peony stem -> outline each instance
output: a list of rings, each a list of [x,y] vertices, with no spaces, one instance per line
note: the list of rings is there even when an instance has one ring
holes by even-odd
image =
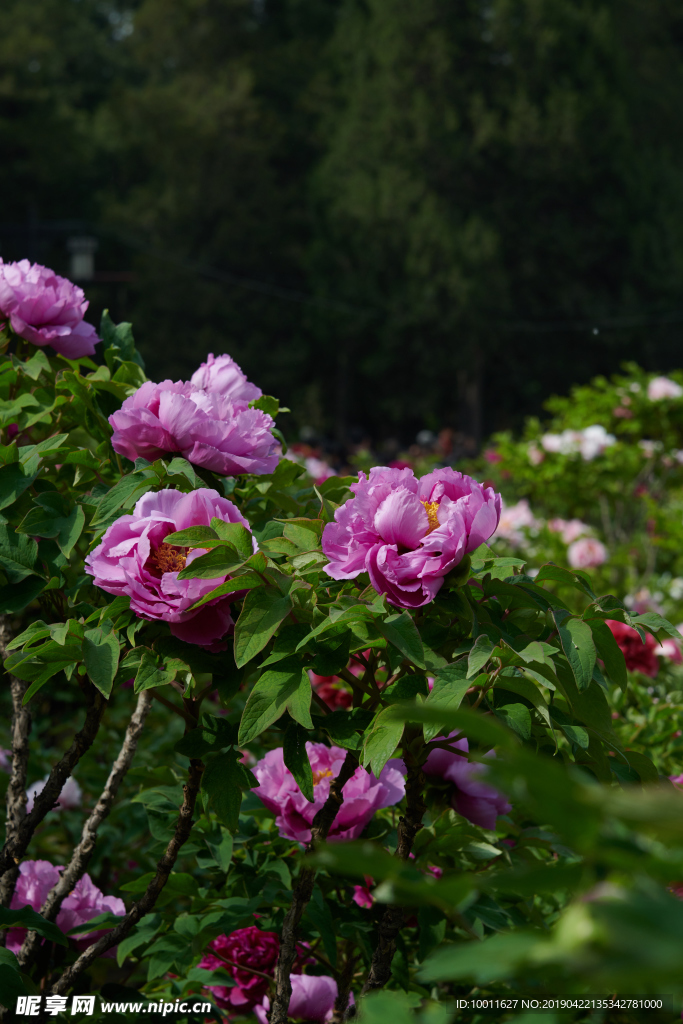
[[[13,871],[24,854],[37,827],[56,803],[64,785],[82,756],[89,750],[96,737],[107,702],[100,692],[88,682],[82,686],[89,702],[84,724],[81,729],[75,736],[69,748],[60,760],[52,769],[43,790],[35,797],[33,808],[29,814],[22,816],[7,838],[0,854],[0,875],[3,883],[6,872]]]
[[[406,782],[406,814],[399,818],[397,856],[405,862],[409,859],[415,837],[422,826],[422,819],[426,810],[423,798],[425,779],[421,765],[414,753],[410,749],[410,739],[415,737],[407,737],[404,743],[404,753],[403,758],[407,769]],[[369,973],[360,995],[385,986],[391,975],[391,965],[396,949],[396,938],[404,923],[404,908],[390,904],[384,912],[379,929],[378,943],[373,955]]]
[[[14,840],[21,824],[26,817],[26,783],[29,752],[29,736],[31,728],[31,713],[29,707],[23,705],[23,699],[29,684],[25,682],[10,675],[11,694],[13,710],[11,726],[12,746],[12,760],[10,776],[6,797],[7,816],[6,829],[6,837],[8,841]],[[7,907],[11,901],[19,872],[18,865],[13,865],[5,873],[0,882],[0,906]],[[0,619],[0,655],[3,661],[6,654],[6,646],[11,636],[7,626],[6,619],[3,615]],[[0,944],[4,945],[7,933],[3,930],[0,934]]]
[[[200,787],[204,766],[200,760],[192,759],[190,763],[187,782],[184,786],[184,797],[173,835],[163,855],[159,861],[154,876],[140,900],[134,904],[119,924],[112,931],[108,932],[81,954],[72,966],[68,968],[52,987],[51,994],[60,994],[68,990],[77,976],[87,969],[96,958],[115,946],[127,936],[138,921],[152,910],[170,875],[182,846],[188,840],[192,828],[194,811]]]
[[[303,914],[312,896],[316,873],[314,869],[304,866],[300,872],[291,903],[283,923],[281,941],[275,973],[276,989],[270,1016],[270,1024],[287,1024],[289,1003],[292,991],[290,976],[297,952],[297,932]],[[358,766],[357,756],[348,750],[339,775],[332,780],[328,797],[322,808],[318,811],[313,820],[308,850],[312,850],[326,838],[344,799],[342,790],[347,781],[352,777]]]
[[[120,752],[112,768],[104,788],[93,810],[83,826],[81,840],[75,848],[69,863],[63,872],[59,881],[49,893],[40,909],[41,915],[48,921],[54,921],[64,900],[84,874],[94,849],[100,824],[109,814],[121,783],[129,769],[137,748],[138,739],[141,734],[152,703],[152,696],[149,690],[144,690],[138,696],[137,705],[128,725]],[[25,971],[31,966],[41,941],[40,936],[35,932],[29,930],[18,955],[19,964]]]
[[[355,943],[351,940],[346,940],[346,959],[338,980],[338,994],[335,1001],[333,1014],[331,1020],[331,1024],[342,1024],[345,1019],[352,985],[355,968],[358,961],[358,957],[352,955]]]

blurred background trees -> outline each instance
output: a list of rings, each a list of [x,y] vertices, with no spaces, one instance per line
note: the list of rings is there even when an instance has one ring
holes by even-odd
[[[671,0],[220,0],[145,0],[126,4],[93,0],[6,0],[0,12],[0,240],[3,259],[31,256],[70,276],[77,269],[96,318],[103,307],[133,321],[152,378],[187,377],[208,351],[230,351],[263,389],[304,412],[291,434],[304,427],[338,441],[410,442],[418,430],[451,427],[464,453],[489,431],[516,425],[548,395],[634,358],[649,370],[678,366],[683,309],[683,133],[678,129],[683,96],[683,9]]]

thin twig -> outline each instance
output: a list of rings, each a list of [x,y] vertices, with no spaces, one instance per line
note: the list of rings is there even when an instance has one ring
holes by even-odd
[[[107,702],[101,693],[90,683],[83,682],[83,688],[89,702],[83,726],[75,736],[69,748],[57,764],[53,767],[42,791],[36,795],[31,812],[21,819],[12,835],[7,838],[0,854],[0,874],[4,875],[9,869],[13,869],[24,854],[37,827],[56,803],[66,781],[81,758],[91,746],[97,734]]]
[[[358,956],[352,956],[354,944],[353,940],[346,940],[346,960],[343,968],[339,976],[338,985],[338,993],[335,1001],[331,1024],[343,1024],[346,1014],[356,965],[358,961]]]
[[[120,752],[112,768],[104,788],[93,810],[83,826],[81,840],[75,848],[70,861],[54,888],[49,892],[39,911],[47,921],[55,920],[64,900],[85,873],[96,843],[98,828],[110,812],[120,786],[130,767],[137,748],[138,739],[141,734],[152,703],[152,695],[148,689],[138,695],[137,705],[128,725]],[[26,970],[31,966],[41,941],[40,935],[33,931],[28,931],[18,956],[19,964]]]
[[[397,856],[403,861],[408,861],[415,837],[422,826],[422,819],[426,810],[423,798],[423,792],[425,781],[421,766],[413,755],[408,752],[407,742],[403,760],[407,768],[406,783],[406,815],[399,818]],[[373,955],[369,973],[360,995],[385,986],[391,975],[391,965],[396,949],[396,938],[404,923],[405,913],[401,906],[391,905],[384,912],[379,929],[378,943]]]
[[[152,910],[170,875],[182,846],[188,840],[192,828],[194,811],[204,769],[203,763],[193,758],[190,762],[187,783],[183,786],[184,798],[176,824],[174,834],[157,866],[155,875],[140,900],[134,904],[118,925],[111,931],[105,934],[85,951],[52,987],[51,994],[61,994],[69,989],[75,980],[96,958],[115,946],[127,936],[138,921]]]
[[[11,725],[12,749],[12,763],[6,797],[6,838],[9,842],[14,840],[26,815],[26,785],[29,750],[29,737],[31,726],[31,713],[29,707],[23,705],[23,699],[29,684],[10,675],[10,684],[13,710]],[[8,907],[11,901],[19,872],[18,865],[13,864],[0,880],[0,906]],[[7,644],[11,638],[7,624],[6,616],[1,616],[0,621],[0,657],[4,662]],[[4,945],[7,933],[3,930],[0,934],[0,944]]]
[[[312,896],[315,879],[315,869],[303,866],[293,892],[292,901],[283,922],[281,941],[275,973],[276,989],[269,1024],[288,1024],[288,1009],[292,991],[290,975],[297,953],[297,937],[298,927],[306,907]],[[352,777],[358,766],[357,756],[348,750],[340,772],[331,782],[328,798],[313,820],[308,850],[312,850],[320,843],[325,841],[344,799],[342,790],[347,781]]]

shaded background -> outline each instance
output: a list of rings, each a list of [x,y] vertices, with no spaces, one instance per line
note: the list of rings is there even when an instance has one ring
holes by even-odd
[[[253,380],[293,408],[288,434],[327,438],[328,447],[370,438],[377,447],[408,445],[419,431],[451,427],[465,452],[493,430],[517,425],[549,395],[635,358],[647,369],[665,371],[683,363],[683,3],[678,0],[146,0],[124,4],[92,0],[5,0],[0,9],[0,254],[6,260],[29,257],[79,281],[91,302],[90,321],[108,306],[115,319],[131,319],[152,379],[187,378],[209,351],[229,351]]]

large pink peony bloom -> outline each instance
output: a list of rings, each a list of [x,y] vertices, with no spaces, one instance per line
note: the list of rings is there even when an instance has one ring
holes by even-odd
[[[292,992],[288,1008],[288,1017],[314,1024],[323,1024],[331,1020],[338,991],[337,982],[329,976],[301,975],[291,975]],[[270,1008],[270,1001],[266,995],[260,1005],[254,1007],[254,1013],[260,1024],[268,1024],[268,1012]],[[350,994],[350,1004],[354,1003],[353,994]]]
[[[310,804],[301,792],[293,776],[284,763],[282,747],[271,750],[252,769],[260,787],[253,790],[265,806],[276,813],[276,824],[281,836],[302,843],[310,842],[312,821],[329,796],[330,779],[339,774],[346,755],[344,750],[336,746],[328,747],[323,744],[307,742],[306,746],[313,774],[315,802]],[[390,761],[377,779],[360,766],[343,788],[344,801],[335,819],[328,837],[329,841],[357,839],[378,809],[397,804],[404,796],[405,784],[400,771]]]
[[[125,905],[120,898],[105,895],[94,885],[89,875],[85,874],[63,902],[56,920],[57,926],[65,933],[91,920],[108,910],[119,917],[125,915]],[[16,888],[11,903],[12,910],[28,905],[38,912],[49,892],[59,881],[61,868],[43,860],[28,860],[21,863]],[[12,927],[7,933],[7,948],[16,953],[20,949],[26,934],[26,929]],[[77,936],[78,948],[85,948],[102,935],[101,930]]]
[[[159,619],[168,623],[174,636],[189,642],[205,646],[211,645],[223,638],[233,624],[230,612],[230,603],[234,595],[228,594],[193,611],[187,609],[227,578],[178,580],[178,572],[206,550],[200,548],[184,549],[162,543],[168,534],[197,525],[209,525],[212,517],[250,527],[234,504],[211,489],[202,488],[187,494],[171,489],[147,493],[137,503],[132,514],[122,516],[107,529],[100,543],[86,559],[86,572],[93,576],[96,585],[110,594],[131,596],[131,608],[139,617],[151,620]]]
[[[380,593],[386,593],[390,602],[400,607],[419,607],[433,600],[443,583],[444,576],[459,563],[465,554],[474,550],[495,532],[500,516],[500,495],[450,468],[440,469],[417,480],[412,470],[374,467],[367,478],[359,472],[359,482],[351,485],[354,496],[335,512],[335,522],[327,524],[323,532],[322,548],[329,561],[325,570],[333,579],[351,579],[368,570],[373,587]]]
[[[218,1006],[224,1009],[239,1008],[243,1011],[248,1011],[261,1002],[269,987],[268,980],[248,970],[252,968],[262,973],[273,976],[279,949],[279,936],[274,932],[264,931],[253,925],[246,928],[236,930],[229,935],[220,935],[208,945],[209,952],[200,960],[199,967],[210,970],[225,969],[238,983],[233,987],[223,986],[208,986]],[[226,964],[227,959],[232,965]]]
[[[171,453],[178,453],[191,462],[222,475],[263,474],[273,472],[279,460],[279,444],[270,431],[275,421],[261,410],[249,408],[248,400],[213,391],[202,390],[189,382],[173,382],[168,380],[158,384],[147,381],[108,419],[113,429],[112,445],[116,451],[133,461],[139,457],[152,461]]]
[[[424,774],[442,777],[453,783],[454,790],[451,802],[455,810],[473,823],[489,830],[495,830],[497,816],[508,813],[511,809],[511,805],[500,791],[478,780],[488,771],[485,764],[470,762],[466,756],[461,756],[443,749],[435,748],[429,755],[423,768]],[[451,740],[449,744],[467,754],[469,749],[467,739]]]
[[[0,258],[0,318],[6,317],[16,334],[40,347],[51,345],[53,350],[70,359],[94,355],[96,345],[100,340],[93,326],[82,321],[89,304],[82,289],[45,267],[23,260],[17,263],[4,263]]]
[[[260,397],[262,393],[261,389],[249,381],[237,363],[227,354],[220,355],[216,358],[211,352],[207,359],[191,377],[191,383],[196,387],[212,393],[216,392],[235,401],[244,401],[249,402]]]

